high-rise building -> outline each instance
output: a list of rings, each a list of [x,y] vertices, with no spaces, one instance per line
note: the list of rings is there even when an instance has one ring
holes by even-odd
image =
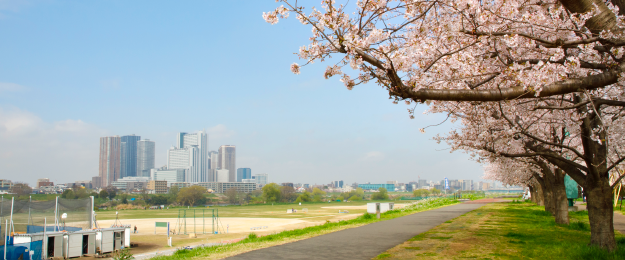
[[[264,185],[266,185],[268,182],[268,175],[267,173],[263,173],[261,174],[257,174],[254,176],[254,180],[255,178],[257,184]]]
[[[137,176],[137,142],[142,138],[139,136],[129,135],[127,136],[121,136],[121,167],[120,176],[121,178],[126,177],[133,177]]]
[[[218,170],[218,166],[219,154],[217,151],[210,151],[209,154],[209,176],[208,181],[211,182],[216,182],[216,170]]]
[[[229,176],[230,175],[228,170],[226,169],[220,169],[215,171],[216,173],[216,182],[228,182]]]
[[[169,150],[168,155],[168,169],[187,169],[187,175],[185,178],[187,182],[206,182],[210,177],[209,172],[208,135],[203,130],[196,133],[178,133],[176,137],[176,145]],[[169,165],[171,160],[172,166]]]
[[[137,142],[137,176],[142,177],[149,177],[151,169],[155,168],[155,142],[148,140],[150,139],[144,139],[146,140],[141,140]]]
[[[344,183],[343,180],[339,180],[341,181],[334,181],[333,184],[334,188],[343,188]]]
[[[184,169],[186,174],[185,181],[190,182],[201,182],[199,171],[200,171],[199,162],[200,159],[199,154],[199,150],[196,146],[194,146],[183,148],[177,148],[173,147],[168,151],[167,162],[167,169]]]
[[[233,145],[223,145],[219,147],[219,152],[218,169],[225,169],[229,170],[229,182],[236,182],[236,147]]]
[[[113,182],[120,178],[121,164],[121,138],[118,136],[114,136],[110,137],[101,137],[100,140],[99,167],[100,187],[105,187],[109,186]]]
[[[237,169],[237,182],[242,182],[243,179],[250,179],[252,178],[251,173],[251,169],[249,168],[241,168]]]

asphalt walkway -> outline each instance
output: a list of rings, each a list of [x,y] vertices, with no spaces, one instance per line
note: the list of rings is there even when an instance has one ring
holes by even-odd
[[[233,260],[282,259],[370,259],[399,244],[419,234],[427,231],[444,222],[481,207],[486,204],[461,203],[455,205],[417,213],[410,215],[389,220],[378,222],[355,228],[347,229],[299,241],[277,246],[257,250],[226,258]]]

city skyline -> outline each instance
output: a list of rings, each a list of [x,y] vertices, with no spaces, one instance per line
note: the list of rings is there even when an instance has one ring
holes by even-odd
[[[210,137],[209,151],[217,151],[220,145],[233,144],[238,146],[236,167],[248,167],[259,173],[267,172],[275,182],[328,182],[339,177],[350,182],[384,182],[388,179],[409,179],[442,177],[479,180],[484,170],[467,155],[459,152],[449,154],[449,147],[431,139],[438,134],[448,132],[455,125],[448,121],[439,126],[427,128],[424,135],[418,129],[444,122],[445,115],[422,115],[428,107],[423,103],[416,107],[414,121],[405,110],[415,108],[404,104],[393,104],[385,90],[374,84],[359,85],[349,92],[337,78],[323,79],[326,64],[311,64],[299,75],[293,75],[288,68],[298,58],[293,54],[310,36],[295,19],[290,19],[276,27],[263,22],[259,14],[275,8],[275,3],[259,1],[236,7],[222,2],[184,3],[174,6],[153,3],[149,12],[133,13],[126,10],[144,10],[145,1],[115,3],[87,2],[78,5],[67,2],[32,3],[18,8],[1,10],[0,31],[9,41],[0,41],[0,53],[4,62],[0,64],[0,163],[2,176],[16,176],[14,181],[34,182],[37,178],[49,178],[56,182],[68,182],[98,175],[99,137],[121,134],[135,134],[156,142],[155,166],[160,167],[167,163],[167,151],[173,144],[177,132],[206,130]],[[236,34],[227,28],[210,26],[225,22],[240,29]],[[248,41],[260,37],[267,40],[257,42],[257,48],[248,48]],[[227,15],[228,11],[241,13],[240,18]],[[162,20],[162,13],[169,13],[173,19]],[[222,10],[209,17],[204,14],[212,10]],[[51,31],[67,37],[49,37]],[[38,164],[29,162],[38,157]],[[217,40],[213,35],[225,35]]]

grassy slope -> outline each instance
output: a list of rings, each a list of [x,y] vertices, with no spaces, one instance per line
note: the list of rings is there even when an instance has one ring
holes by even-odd
[[[565,226],[555,224],[554,218],[541,207],[535,206],[531,203],[511,203],[491,204],[466,214],[419,235],[381,254],[377,258],[394,259],[411,259],[422,256],[426,256],[430,259],[454,259],[461,258],[484,259],[625,259],[625,236],[617,233],[617,239],[620,249],[612,254],[600,249],[587,246],[590,240],[590,235],[587,212],[571,212],[570,217],[571,225]]]
[[[180,250],[171,256],[164,256],[153,258],[155,260],[188,259],[186,258],[218,259],[258,249],[296,241],[336,231],[360,226],[379,221],[386,220],[411,214],[458,203],[458,200],[446,199],[436,199],[424,203],[402,209],[390,211],[382,214],[380,220],[375,219],[373,215],[366,214],[355,219],[346,221],[334,222],[329,222],[323,225],[316,226],[282,232],[275,234],[260,237],[256,237],[252,234],[248,238],[236,243],[219,246],[199,248],[191,250]]]

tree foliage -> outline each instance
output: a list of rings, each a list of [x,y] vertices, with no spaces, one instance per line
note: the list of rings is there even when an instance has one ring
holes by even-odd
[[[179,192],[177,198],[178,203],[182,204],[183,205],[193,206],[204,198],[204,194],[206,193],[206,189],[200,186],[194,185],[194,186],[182,188]]]
[[[413,193],[414,197],[426,197],[430,194],[430,190],[426,189],[416,189],[418,190],[414,190]]]
[[[312,194],[310,192],[306,191],[305,191],[299,195],[295,201],[296,203],[303,202],[308,202],[312,201]]]
[[[27,183],[17,182],[16,184],[15,182],[11,188],[11,193],[15,194],[19,196],[27,195],[32,193],[32,189]]]
[[[381,187],[381,188],[378,189],[378,192],[373,193],[371,197],[371,200],[388,200],[389,198],[389,196],[386,188]]]
[[[313,197],[313,201],[318,202],[324,201],[326,194],[326,192],[321,190],[320,189],[315,187],[314,189],[313,187],[313,191],[312,193]]]
[[[280,186],[280,193],[281,191],[280,200],[282,202],[291,202],[295,201],[298,196],[297,195],[295,192],[294,188],[289,186]]]
[[[262,188],[263,194],[263,198],[264,198],[266,202],[279,202],[281,198],[281,190],[279,185],[275,183],[269,183]]]

